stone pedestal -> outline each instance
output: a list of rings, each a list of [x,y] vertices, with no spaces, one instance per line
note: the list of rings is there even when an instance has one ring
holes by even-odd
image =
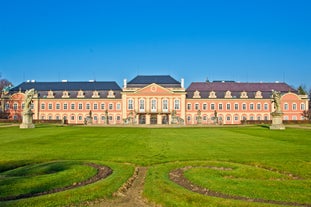
[[[284,123],[283,125],[282,117],[283,113],[281,112],[273,112],[272,114],[271,112],[272,120],[272,125],[270,127],[271,130],[284,130],[285,128]]]
[[[23,112],[22,123],[20,126],[20,128],[35,128],[35,125],[33,123],[33,114],[35,114],[31,111],[27,111],[29,112]]]

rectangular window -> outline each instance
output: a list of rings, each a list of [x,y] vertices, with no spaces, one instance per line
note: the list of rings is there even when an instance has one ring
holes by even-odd
[[[292,106],[293,110],[297,110],[297,104],[295,103],[294,102]]]
[[[105,104],[103,103],[101,103],[101,110],[104,110],[105,108]]]
[[[215,104],[213,102],[211,105],[211,110],[215,110]]]
[[[205,102],[203,105],[203,110],[207,110],[207,104]]]
[[[175,101],[174,99],[174,108],[175,110],[179,110],[180,108],[180,102],[177,98]]]
[[[134,108],[133,104],[133,100],[131,99],[129,99],[128,102],[128,110],[133,110]]]
[[[284,105],[284,110],[288,110],[288,104],[286,102]]]
[[[234,116],[234,120],[237,121],[239,120],[239,117],[238,116]]]
[[[168,100],[164,99],[162,102],[162,106],[163,112],[167,112],[168,110]]]
[[[78,105],[78,109],[81,110],[83,109],[82,103],[79,103]]]
[[[139,108],[140,112],[144,112],[145,110],[145,100],[144,99],[140,99],[139,102]]]
[[[154,99],[152,99],[151,102],[151,110],[152,112],[156,112],[157,106],[157,101]]]
[[[118,103],[116,105],[116,110],[121,110],[121,105],[122,104]]]
[[[72,103],[71,106],[71,110],[75,110],[75,104]]]
[[[189,102],[187,105],[187,110],[191,110],[191,104]]]
[[[48,109],[51,110],[52,110],[52,103],[49,103],[48,105]]]
[[[302,102],[300,106],[301,110],[305,110],[305,104],[303,103]]]
[[[99,109],[98,108],[98,104],[96,103],[94,103],[93,108],[95,110]]]
[[[221,103],[219,103],[218,108],[220,110],[224,109],[223,108],[223,104]]]
[[[66,103],[64,103],[63,108],[65,110],[69,109],[68,108],[68,104]]]
[[[108,107],[109,107],[109,110],[113,110],[113,104],[111,102]]]
[[[254,104],[252,102],[250,105],[250,110],[254,110]]]
[[[261,104],[259,103],[257,103],[257,110],[261,110]]]
[[[268,110],[268,104],[266,102],[264,105],[264,110]]]
[[[88,102],[86,105],[86,110],[90,110],[90,104]]]
[[[120,121],[121,117],[119,116],[117,116],[116,119],[118,121]]]
[[[242,110],[247,110],[246,105],[244,102],[242,105]]]
[[[239,104],[237,103],[234,104],[234,109],[237,110],[239,110]]]
[[[229,103],[226,104],[226,109],[229,110],[231,110],[231,104]]]
[[[195,105],[195,110],[199,110],[199,104],[197,102]]]
[[[41,105],[41,110],[45,110],[45,104],[43,102]],[[15,107],[14,110],[16,110]]]
[[[58,102],[56,105],[56,110],[60,110],[60,104]]]

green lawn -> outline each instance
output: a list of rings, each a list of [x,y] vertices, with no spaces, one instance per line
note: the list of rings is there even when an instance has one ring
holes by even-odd
[[[206,196],[191,192],[170,181],[167,175],[171,170],[186,166],[193,166],[194,168],[185,172],[185,176],[194,183],[212,190],[227,194],[269,200],[277,200],[311,205],[311,129],[288,128],[283,131],[271,131],[265,126],[193,128],[139,128],[97,127],[38,125],[33,129],[20,129],[16,127],[0,127],[0,186],[11,181],[11,185],[6,184],[4,191],[0,190],[0,198],[17,192],[14,186],[27,184],[27,179],[31,184],[33,179],[28,170],[27,166],[55,161],[72,163],[63,171],[65,177],[76,171],[80,166],[76,166],[74,162],[93,162],[107,165],[113,169],[114,173],[106,179],[87,186],[49,195],[15,201],[0,201],[0,206],[11,205],[34,206],[60,206],[83,202],[104,197],[109,198],[131,175],[135,166],[149,166],[149,171],[146,180],[144,194],[148,199],[164,206],[200,206],[204,205],[217,206],[268,206],[273,205]],[[233,170],[223,172],[211,169],[205,166],[218,166],[222,167],[231,166]],[[92,174],[91,169],[83,169],[80,177],[74,178],[78,180]],[[43,179],[55,179],[48,172]],[[17,169],[25,172],[12,176]],[[44,180],[48,187],[56,185]],[[45,171],[39,167],[35,172]],[[300,179],[291,179],[295,177]]]

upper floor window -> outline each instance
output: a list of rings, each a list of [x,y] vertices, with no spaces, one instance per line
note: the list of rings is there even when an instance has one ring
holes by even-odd
[[[297,104],[295,103],[293,103],[292,108],[293,110],[297,110]]]
[[[223,108],[223,104],[221,103],[219,103],[218,108],[220,110],[224,109]]]
[[[133,103],[133,99],[129,99],[128,102],[128,110],[133,110],[134,108]]]
[[[191,110],[191,104],[189,102],[187,105],[187,110]]]
[[[268,110],[268,104],[266,102],[264,105],[264,110]]]
[[[261,110],[261,104],[259,103],[257,103],[257,110]]]
[[[15,103],[13,105],[13,110],[17,110],[18,109],[18,105],[19,104]]]
[[[174,101],[174,108],[175,110],[179,110],[180,108],[180,100],[176,99]]]
[[[139,102],[139,109],[142,113],[145,109],[145,100],[144,99],[140,99]]]
[[[195,110],[199,110],[199,104],[197,102],[195,105]]]
[[[63,109],[66,110],[68,109],[68,104],[66,103],[63,104]]]
[[[300,106],[301,110],[306,110],[305,104],[303,103],[302,102]]]
[[[226,104],[226,109],[229,110],[231,110],[231,104],[229,103]]]
[[[104,110],[105,108],[105,104],[103,103],[101,103],[101,110]]]
[[[48,105],[48,109],[51,110],[52,110],[52,103],[49,103]]]
[[[81,110],[83,109],[83,107],[82,103],[79,103],[78,105],[78,109]]]
[[[109,103],[108,108],[109,106],[109,110],[113,110],[113,104],[111,103]]]
[[[250,105],[250,110],[254,110],[254,104],[252,102]]]
[[[207,110],[207,105],[208,104],[204,103],[202,108],[204,109],[202,110]]]
[[[284,110],[288,110],[288,104],[286,102],[284,105]]]
[[[243,103],[242,106],[242,110],[247,110],[246,103]]]
[[[88,102],[86,105],[86,110],[90,110],[90,104]]]
[[[152,99],[151,102],[151,111],[154,112],[156,111],[157,107],[157,103],[156,99]]]
[[[166,99],[162,100],[162,108],[164,112],[167,112],[168,110],[168,101],[169,100]]]
[[[45,110],[45,103],[42,103],[41,106],[41,110]]]
[[[93,108],[95,110],[99,109],[98,108],[98,104],[96,103],[94,103]]]
[[[237,103],[234,104],[234,109],[237,110],[239,110],[239,104]]]
[[[211,107],[211,110],[215,110],[215,104],[213,102],[210,107]]]
[[[118,103],[116,105],[116,110],[121,110],[121,105],[122,104]]]
[[[60,110],[60,103],[56,103],[56,110]]]
[[[74,110],[75,108],[75,104],[73,102],[71,105],[71,110]]]

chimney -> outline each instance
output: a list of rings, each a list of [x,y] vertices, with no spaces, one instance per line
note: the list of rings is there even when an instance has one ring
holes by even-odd
[[[184,79],[182,77],[181,82],[181,88],[184,88]]]
[[[127,88],[127,79],[124,79],[123,82],[123,87],[126,88]]]

